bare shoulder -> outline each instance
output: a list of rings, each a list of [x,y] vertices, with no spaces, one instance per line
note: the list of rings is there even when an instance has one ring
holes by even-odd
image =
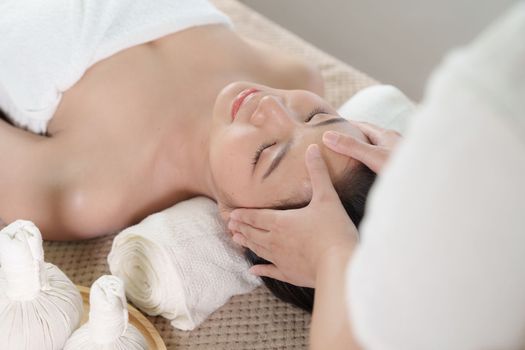
[[[312,91],[320,96],[324,97],[324,81],[319,67],[299,56],[293,55],[271,46],[267,44],[256,40],[244,38],[244,40],[256,50],[261,56],[266,58],[262,61],[266,62],[265,71],[270,74],[273,80],[278,82],[280,88],[287,89],[300,89]]]
[[[72,144],[65,144],[59,138],[38,136],[0,121],[0,163],[4,169],[0,173],[0,218],[6,225],[18,219],[30,220],[35,223],[42,233],[44,239],[53,240],[69,240],[89,238],[101,232],[99,224],[104,218],[108,223],[115,212],[107,207],[114,205],[108,201],[115,199],[107,189],[103,194],[96,188],[95,173],[100,170],[86,163],[87,158],[80,156],[80,152],[67,152],[74,148]],[[76,157],[68,157],[67,153],[74,153]]]
[[[62,232],[56,232],[57,239],[75,240],[92,238],[104,235],[116,231],[125,226],[122,220],[122,213],[118,210],[122,203],[120,195],[107,186],[99,185],[95,179],[91,180],[77,178],[74,182],[68,183],[64,190],[60,206]]]
[[[125,226],[126,211],[124,204],[129,201],[131,194],[127,185],[130,177],[124,174],[134,173],[133,169],[121,165],[129,163],[129,154],[127,158],[119,150],[123,148],[115,141],[108,142],[104,137],[99,136],[96,142],[90,141],[92,132],[87,132],[79,136],[78,134],[65,136],[60,140],[60,150],[55,154],[60,161],[56,168],[54,177],[61,185],[60,199],[57,204],[57,211],[60,215],[59,231],[52,233],[54,239],[63,239],[72,240],[92,238],[113,232]]]

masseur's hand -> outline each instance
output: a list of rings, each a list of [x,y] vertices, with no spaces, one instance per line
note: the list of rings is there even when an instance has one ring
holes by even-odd
[[[370,142],[370,144],[357,139],[351,136],[342,134],[334,131],[328,131],[323,134],[323,142],[327,147],[336,152],[355,159],[363,163],[369,168],[376,173],[380,172],[387,161],[391,153],[395,148],[402,137],[399,133],[393,130],[388,130],[366,122],[358,122],[352,121],[351,123],[356,126],[366,135]]]
[[[325,259],[332,254],[346,254],[350,256],[357,239],[357,230],[344,209],[333,186],[325,163],[320,154],[318,145],[314,144],[309,146],[306,153],[306,163],[312,186],[312,199],[307,207],[293,210],[249,209],[235,209],[230,216],[229,228],[234,234],[233,239],[238,243],[252,250],[259,256],[273,263],[251,267],[251,272],[260,276],[266,276],[300,286],[315,287],[317,272]]]

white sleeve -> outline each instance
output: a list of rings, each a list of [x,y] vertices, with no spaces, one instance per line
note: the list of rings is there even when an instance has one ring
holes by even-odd
[[[365,219],[361,227],[362,241],[347,269],[347,305],[355,335],[365,349],[441,349],[510,349],[523,348],[525,341],[525,37],[525,3],[521,2],[470,46],[449,56],[431,80],[424,102],[414,118],[403,143],[372,190]]]

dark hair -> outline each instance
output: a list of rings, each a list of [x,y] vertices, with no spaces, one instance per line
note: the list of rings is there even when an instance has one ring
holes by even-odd
[[[368,193],[377,176],[369,168],[360,163],[356,168],[349,171],[338,181],[334,185],[340,199],[348,215],[357,228],[358,228],[363,217]],[[292,304],[310,313],[312,312],[315,292],[314,288],[300,287],[267,277],[261,277],[266,286],[275,296],[284,301]],[[251,264],[266,264],[271,263],[266,260],[259,257],[252,251],[247,249],[244,254]],[[275,209],[293,209],[306,206],[309,203],[301,203],[281,206]]]

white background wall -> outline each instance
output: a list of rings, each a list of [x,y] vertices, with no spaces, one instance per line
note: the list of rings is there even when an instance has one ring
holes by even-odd
[[[451,48],[467,43],[499,14],[517,0],[392,0],[388,1],[364,0],[240,0],[244,3],[326,51],[384,83],[390,83],[399,87],[411,97],[417,100],[421,97],[425,81],[434,66],[439,63],[445,52]]]

